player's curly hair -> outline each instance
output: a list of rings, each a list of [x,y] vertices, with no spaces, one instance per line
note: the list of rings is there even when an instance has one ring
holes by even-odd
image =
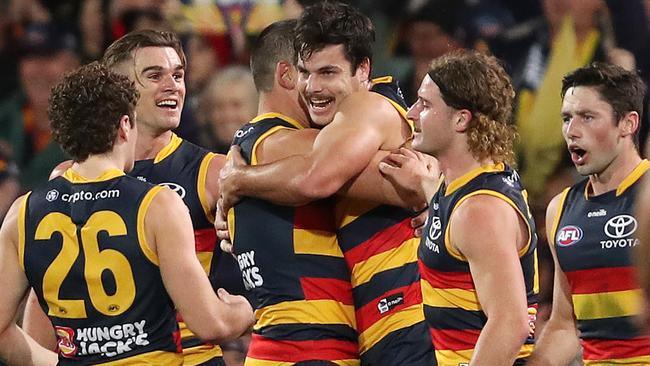
[[[345,58],[351,63],[351,70],[353,74],[362,62],[367,59],[371,64],[372,58],[372,48],[375,38],[375,29],[369,18],[350,5],[335,1],[322,1],[305,8],[296,26],[296,36],[294,42],[294,49],[297,57],[306,60],[315,52],[320,51],[330,45],[343,45]]]
[[[428,74],[440,89],[442,98],[448,106],[457,109],[467,109],[473,114],[467,132],[469,150],[476,159],[480,161],[491,160],[512,165],[515,163],[514,150],[514,144],[518,136],[513,119],[513,103],[515,92],[508,75],[495,57],[486,55],[475,51],[457,50],[435,59],[431,64]]]
[[[111,71],[105,65],[94,62],[77,69],[65,75],[61,81],[53,88],[49,101],[48,113],[51,123],[54,140],[59,143],[65,152],[78,162],[84,161],[91,155],[107,153],[111,151],[115,142],[121,116],[128,115],[132,127],[136,120],[134,113],[139,94],[133,82],[125,76]]]

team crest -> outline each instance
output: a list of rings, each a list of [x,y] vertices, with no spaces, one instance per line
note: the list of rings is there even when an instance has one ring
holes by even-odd
[[[57,326],[55,328],[55,332],[57,339],[57,345],[61,355],[68,358],[76,356],[78,350],[73,340],[74,340],[75,333],[73,329],[67,327]]]

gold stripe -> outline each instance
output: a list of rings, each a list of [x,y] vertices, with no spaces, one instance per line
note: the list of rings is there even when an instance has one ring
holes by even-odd
[[[521,257],[528,251],[532,240],[532,231],[527,216],[522,213],[516,205],[510,198],[499,192],[485,189],[481,189],[473,192],[461,198],[454,206],[450,215],[451,218],[455,209],[463,202],[471,197],[478,195],[489,195],[501,199],[514,208],[526,224],[528,235],[528,239],[526,245],[518,251],[518,256]],[[445,241],[444,239],[445,246],[450,255],[458,260],[466,262],[467,260],[464,256],[452,243],[450,234],[451,230],[451,219],[445,230]]]
[[[650,364],[650,356],[639,356],[637,357],[623,358],[617,359],[595,360],[583,360],[585,366],[600,366],[623,365],[646,365]]]
[[[236,218],[235,209],[234,207],[230,209],[229,208],[226,219],[227,223],[227,228],[229,232],[230,240],[232,244],[236,243],[235,228],[235,224]],[[216,244],[220,246],[220,242]]]
[[[424,280],[421,280],[421,286],[423,299],[423,303],[428,306],[446,308],[458,308],[469,311],[478,311],[482,310],[475,290],[457,289],[446,289],[434,288],[431,284]]]
[[[483,166],[476,168],[466,173],[460,177],[452,181],[447,187],[445,192],[445,196],[449,195],[466,184],[473,179],[479,175],[483,173],[500,172],[504,171],[505,167],[503,163],[498,163],[493,165]]]
[[[378,203],[365,200],[361,200],[349,198],[341,198],[337,200],[335,211],[336,228],[343,228],[372,209],[378,207]]]
[[[424,321],[424,316],[422,304],[416,304],[396,312],[379,320],[359,335],[359,342],[360,352],[363,353],[367,351],[380,341],[384,337],[390,333],[413,325],[420,322]]]
[[[117,177],[125,175],[124,171],[117,169],[109,169],[104,172],[99,176],[93,179],[86,178],[73,170],[72,168],[68,168],[63,174],[63,177],[67,180],[72,183],[90,183],[101,182]]]
[[[292,130],[291,128],[284,126],[276,126],[271,128],[267,131],[258,137],[258,138],[255,142],[252,148],[251,155],[251,165],[257,165],[258,163],[257,153],[256,151],[259,144],[268,137],[274,133],[279,131],[282,130]]]
[[[27,201],[29,197],[32,192],[30,191],[23,196],[23,200],[20,205],[17,223],[18,228],[18,257],[21,268],[25,271],[24,257],[25,249],[26,213],[26,209]]]
[[[535,294],[539,294],[539,271],[538,262],[537,247],[534,251],[533,255],[534,263],[534,276],[533,287],[533,291]]]
[[[469,363],[473,355],[474,349],[469,349],[467,350],[436,350],[435,352],[438,365],[458,365],[464,363]],[[530,356],[534,349],[534,345],[531,344],[527,344],[522,346],[517,357],[518,358],[526,358]]]
[[[202,267],[206,273],[207,274],[209,275],[211,262],[213,257],[213,252],[196,252],[196,254]]]
[[[179,366],[183,364],[183,357],[181,353],[162,351],[154,351],[152,352],[144,353],[123,359],[99,364],[96,365],[109,366],[145,365],[164,365]]]
[[[306,128],[306,127],[296,120],[292,118],[282,114],[281,113],[269,112],[270,113],[265,113],[257,116],[250,121],[250,123],[256,123],[262,120],[267,119],[274,118],[278,118],[285,121],[289,123],[298,129],[302,129]]]
[[[343,254],[338,244],[335,234],[327,231],[316,230],[294,229],[293,232],[294,252],[297,254],[309,254],[329,256],[342,258]]]
[[[419,238],[411,238],[402,243],[399,247],[393,249],[373,256],[366,260],[358,263],[353,267],[351,275],[352,286],[356,287],[370,281],[375,274],[388,270],[401,267],[409,263],[417,262],[417,250],[419,242]]]
[[[284,362],[263,360],[259,359],[255,359],[251,357],[247,357],[244,364],[246,366],[291,366],[295,364],[294,362]],[[349,360],[338,360],[328,361],[340,366],[359,366],[361,362],[357,359],[353,359]]]
[[[311,323],[316,324],[344,324],[356,329],[356,324],[353,306],[342,304],[334,300],[298,300],[283,302],[261,308],[255,311],[255,315],[257,319],[254,329],[260,329],[267,326],[285,324],[307,324]]]
[[[215,218],[214,213],[208,202],[206,188],[206,184],[208,169],[211,162],[216,155],[216,154],[210,152],[203,158],[199,169],[197,183],[197,189],[199,200],[204,212],[207,219],[210,223],[214,223]]]
[[[220,347],[216,345],[207,344],[204,344],[197,346],[183,349],[183,366],[193,366],[200,365],[215,358],[223,357],[223,353]]]
[[[380,77],[379,77],[371,79],[371,83],[372,85],[379,84],[387,83],[391,83],[393,79],[393,77],[389,75],[386,76]]]
[[[440,350],[436,349],[435,353],[438,365],[444,366],[455,365],[453,366],[459,365],[463,363],[469,363],[473,355],[474,349],[464,350]]]
[[[151,203],[156,194],[161,191],[165,187],[159,186],[155,186],[150,190],[148,191],[142,201],[138,210],[137,219],[137,227],[138,241],[142,251],[147,258],[155,265],[159,265],[158,255],[152,250],[148,242],[146,237],[145,224],[145,220],[146,214]]]
[[[650,167],[650,162],[644,158],[635,168],[619,185],[616,192],[616,195],[619,196],[622,194],[642,176]]]
[[[521,348],[519,352],[517,357],[518,359],[523,358],[527,358],[533,353],[534,349],[534,344],[524,344]]]
[[[575,315],[578,320],[584,320],[620,317],[637,315],[640,313],[641,293],[640,289],[631,290],[590,294],[576,294],[572,295]]]
[[[154,159],[154,164],[158,163],[163,160],[169,156],[178,149],[183,140],[174,133],[172,131],[170,142],[162,149],[158,153]]]
[[[561,194],[559,202],[550,232],[550,236],[548,240],[551,245],[556,245],[556,236],[562,212],[563,212],[564,206],[570,187],[565,189]]]

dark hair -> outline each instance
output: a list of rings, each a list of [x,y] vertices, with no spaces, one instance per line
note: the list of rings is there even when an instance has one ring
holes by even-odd
[[[441,97],[448,106],[457,109],[467,109],[473,114],[467,131],[469,148],[475,158],[480,161],[491,159],[496,162],[503,162],[514,165],[514,153],[513,148],[517,135],[515,126],[512,119],[513,103],[515,93],[508,75],[495,57],[486,55],[475,51],[461,50],[455,50],[434,60],[431,64],[428,74],[440,89]]]
[[[599,93],[603,100],[610,104],[613,110],[615,121],[620,121],[628,112],[635,111],[639,114],[639,123],[642,121],[643,101],[646,90],[646,85],[636,73],[628,71],[617,65],[596,62],[568,73],[563,79],[562,84],[561,97],[563,98],[569,88],[580,86],[594,87]],[[638,134],[641,128],[638,128],[634,136],[634,143],[638,148],[639,140]]]
[[[274,78],[276,66],[278,62],[285,61],[289,63],[293,63],[295,56],[293,47],[293,43],[295,36],[294,29],[297,23],[296,19],[292,20],[284,20],[275,22],[268,26],[262,31],[254,42],[251,48],[250,66],[256,88],[259,92],[270,92],[274,84]]]
[[[305,60],[315,53],[330,45],[343,45],[345,57],[351,64],[353,74],[364,60],[372,61],[372,45],[375,39],[375,32],[373,24],[369,18],[350,5],[343,3],[331,1],[325,1],[306,7],[298,21],[294,46],[296,55]]]
[[[123,115],[129,116],[131,125],[135,124],[134,113],[139,94],[133,82],[125,76],[114,72],[101,63],[94,62],[77,69],[65,75],[61,81],[53,88],[49,100],[48,115],[50,119],[54,140],[59,143],[65,152],[78,162],[86,160],[90,155],[103,154],[111,151],[116,138],[120,120]]]
[[[146,47],[169,47],[174,49],[179,56],[182,66],[186,67],[186,58],[180,41],[174,33],[165,31],[147,30],[140,30],[129,33],[112,43],[106,50],[101,61],[110,68],[114,68],[118,65],[128,60],[132,60],[134,56],[133,51]]]

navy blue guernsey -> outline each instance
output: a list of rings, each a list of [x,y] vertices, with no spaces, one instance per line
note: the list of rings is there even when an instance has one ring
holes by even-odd
[[[424,313],[436,351],[436,357],[439,365],[449,366],[469,363],[481,332],[487,321],[487,317],[483,311],[477,295],[469,264],[463,255],[454,248],[450,234],[449,222],[454,210],[465,200],[476,195],[490,195],[503,200],[516,210],[522,220],[527,226],[529,236],[527,245],[518,252],[526,288],[530,321],[534,323],[537,305],[538,284],[536,256],[536,247],[537,239],[534,222],[530,213],[525,192],[521,185],[518,174],[502,163],[490,166],[478,168],[469,172],[453,181],[447,186],[442,182],[429,207],[429,217],[418,250],[418,259],[422,278],[421,283],[424,305]],[[532,336],[523,344],[518,356],[520,362],[532,353],[534,340]]]
[[[162,364],[181,364],[182,358],[174,306],[163,285],[156,254],[147,245],[144,230],[144,217],[154,195],[162,189],[126,176],[120,170],[110,170],[97,179],[89,181],[69,169],[63,175],[51,181],[44,188],[30,192],[21,209],[19,223],[19,256],[30,285],[34,288],[40,304],[54,326],[57,339],[60,365],[75,364],[95,364],[124,359],[134,363],[145,361]]]
[[[150,183],[168,187],[178,194],[188,208],[191,217],[195,239],[195,248],[197,256],[204,270],[208,274],[215,289],[219,286],[215,281],[218,256],[214,254],[217,240],[213,224],[214,220],[213,214],[207,202],[205,184],[208,168],[215,154],[180,138],[173,133],[171,140],[153,159],[141,160],[136,161],[133,169],[129,175]],[[212,358],[221,360],[222,352],[219,346],[205,343],[193,334],[179,316],[185,365],[199,365]]]
[[[335,235],[333,204],[330,200],[317,201],[301,207],[288,207],[253,198],[245,198],[229,212],[228,221],[231,236],[246,288],[252,293],[257,303],[255,314],[257,320],[246,360],[246,366],[277,364],[288,365],[300,362],[322,361],[345,365],[358,365],[358,346],[349,273]],[[238,131],[233,143],[240,146],[243,157],[252,165],[257,164],[256,149],[259,143],[277,131],[303,128],[299,123],[279,114],[267,113],[257,117]]]

